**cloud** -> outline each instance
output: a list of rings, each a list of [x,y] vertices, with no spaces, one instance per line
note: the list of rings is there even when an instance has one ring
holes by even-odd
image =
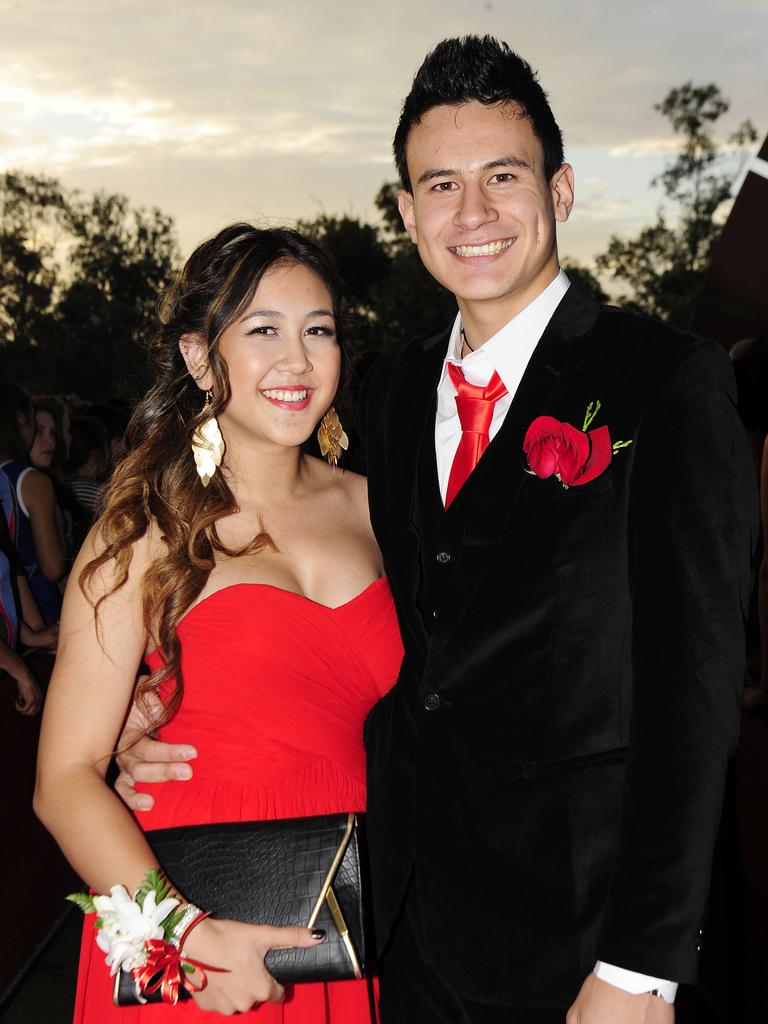
[[[639,138],[623,144],[612,147],[608,150],[610,157],[617,158],[643,159],[651,156],[675,156],[680,152],[680,146],[678,140],[674,138]]]
[[[646,185],[674,149],[673,135],[652,105],[684,80],[717,81],[732,100],[732,123],[763,113],[768,84],[763,42],[768,32],[768,5],[740,0],[649,0],[643,5],[596,0],[553,0],[545,7],[526,7],[525,18],[513,18],[510,5],[479,0],[394,0],[378,5],[351,4],[346,0],[283,0],[274,6],[252,0],[109,0],[0,0],[0,124],[0,167],[14,166],[62,176],[71,186],[122,190],[137,202],[160,205],[176,218],[183,238],[195,240],[209,229],[203,224],[253,206],[276,217],[306,216],[323,207],[329,212],[372,211],[374,194],[383,181],[394,177],[389,146],[402,98],[425,52],[445,35],[487,31],[505,38],[537,67],[565,133],[569,159],[586,171],[579,203],[583,225],[591,218],[636,214],[654,207]]]

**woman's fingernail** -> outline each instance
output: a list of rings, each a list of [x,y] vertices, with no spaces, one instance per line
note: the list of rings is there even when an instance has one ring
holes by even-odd
[[[193,747],[183,747],[180,755],[182,760],[187,760],[195,758],[197,755],[197,750]]]
[[[137,799],[137,805],[139,809],[143,810],[147,810],[151,808],[153,804],[152,799],[148,796],[139,796]]]
[[[174,774],[177,779],[188,779],[192,777],[192,769],[187,765],[178,765],[174,770]]]
[[[312,934],[312,939],[319,941],[326,939],[326,931],[322,929],[313,929]]]

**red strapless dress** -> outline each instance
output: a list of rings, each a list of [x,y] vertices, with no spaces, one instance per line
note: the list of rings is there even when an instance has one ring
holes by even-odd
[[[219,590],[192,608],[179,625],[185,689],[182,704],[171,722],[162,729],[161,740],[192,743],[199,749],[192,780],[141,787],[153,793],[156,806],[136,817],[144,830],[189,824],[245,820],[266,820],[365,809],[365,775],[362,725],[373,704],[394,684],[403,655],[391,593],[385,580],[380,578],[350,602],[333,609],[267,584],[239,584]],[[183,1021],[225,1020],[223,1015],[202,1013],[193,1002],[122,1009],[112,1006],[112,981],[88,919],[84,928],[74,1020],[79,1024],[179,1024]],[[294,985],[285,1004],[265,1004],[245,1015],[259,1024],[365,1024],[371,1019],[366,981]],[[148,659],[153,670],[160,662],[155,654]]]

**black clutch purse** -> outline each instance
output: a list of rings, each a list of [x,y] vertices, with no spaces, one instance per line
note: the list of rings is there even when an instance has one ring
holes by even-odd
[[[265,960],[268,971],[281,983],[341,980],[364,977],[365,943],[357,816],[351,813],[279,820],[178,827],[147,832],[146,837],[167,877],[187,900],[216,916],[246,923],[324,928],[327,940],[311,948],[271,949]],[[113,1001],[121,1006],[160,1001],[160,992],[140,996],[131,972],[118,972]],[[179,996],[190,998],[184,988]]]

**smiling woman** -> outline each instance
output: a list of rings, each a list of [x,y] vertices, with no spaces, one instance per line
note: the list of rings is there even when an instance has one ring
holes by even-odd
[[[394,683],[402,654],[392,602],[368,518],[366,480],[301,453],[321,418],[337,423],[332,407],[342,370],[339,287],[324,252],[293,231],[235,224],[197,248],[161,305],[161,324],[152,347],[156,384],[138,408],[128,429],[127,456],[114,472],[103,514],[83,547],[65,603],[59,652],[46,706],[35,804],[40,815],[86,882],[99,894],[121,885],[133,893],[158,863],[152,841],[154,830],[216,823],[291,819],[363,811],[366,803],[362,724],[375,701]],[[188,904],[183,919],[193,923],[176,945],[207,974],[207,986],[193,993],[197,1005],[110,1007],[112,985],[102,952],[116,969],[123,947],[103,930],[97,949],[90,925],[85,928],[75,1021],[145,1024],[199,1019],[199,1007],[218,1015],[244,1012],[262,1024],[362,1024],[371,1020],[373,988],[364,981],[315,981],[297,986],[290,1000],[265,967],[265,956],[273,947],[318,947],[324,931],[203,918]],[[160,740],[197,746],[194,779],[143,787],[141,829],[103,780],[110,753],[137,738],[117,738],[134,695],[144,716],[138,735],[158,727]],[[125,971],[144,969],[147,955],[134,943]],[[151,674],[134,686],[142,658]]]
[[[218,418],[227,435],[230,448],[250,439],[256,445],[273,443],[293,445],[302,443],[332,402],[338,386],[341,363],[334,306],[328,287],[313,269],[305,264],[289,263],[275,267],[263,277],[256,294],[245,309],[220,336],[217,353],[228,369],[230,397]],[[208,341],[199,331],[182,334],[181,349],[187,368],[201,389],[216,391],[215,375],[208,363]]]

